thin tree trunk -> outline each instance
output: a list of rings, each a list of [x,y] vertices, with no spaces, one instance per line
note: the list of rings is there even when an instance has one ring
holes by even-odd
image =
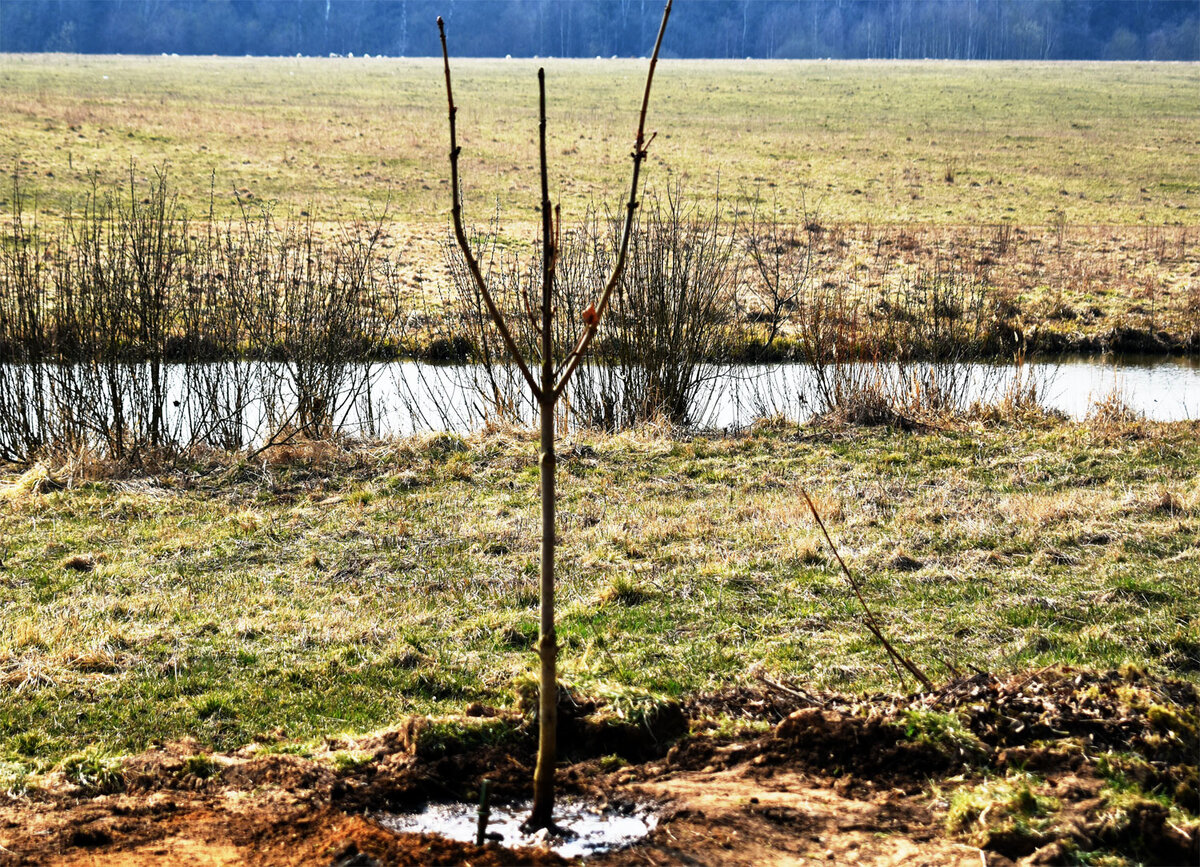
[[[541,426],[540,476],[542,529],[540,575],[540,619],[538,652],[540,657],[539,726],[539,746],[534,778],[534,805],[527,824],[533,828],[550,827],[553,823],[554,786],[557,740],[557,679],[556,674],[557,646],[555,626],[554,575],[556,505],[555,500],[556,459],[554,437],[554,401],[552,396],[543,398],[540,406]],[[553,395],[553,370],[543,361],[543,394]]]
[[[553,827],[554,781],[557,747],[557,649],[554,594],[555,504],[555,411],[557,403],[596,332],[609,299],[621,277],[624,267],[635,208],[640,165],[646,158],[649,142],[645,136],[645,122],[653,75],[673,0],[667,0],[648,70],[635,143],[630,197],[617,260],[609,279],[599,297],[584,313],[585,326],[561,371],[555,371],[552,331],[554,309],[552,303],[558,240],[558,216],[551,211],[546,150],[546,115],[544,69],[539,69],[539,148],[542,203],[543,271],[540,345],[541,363],[540,382],[534,378],[522,352],[510,335],[501,311],[497,308],[469,245],[463,226],[458,171],[459,154],[448,52],[443,18],[437,18],[443,55],[448,110],[453,223],[457,241],[474,284],[513,359],[529,385],[540,411],[540,473],[542,516],[539,643],[540,669],[539,700],[539,749],[534,778],[534,802],[532,812],[522,827],[527,831]]]
[[[554,784],[557,738],[557,700],[555,608],[554,598],[555,580],[554,562],[555,544],[555,481],[556,461],[554,437],[555,406],[557,402],[552,339],[552,305],[556,244],[548,188],[544,69],[538,69],[540,114],[539,131],[542,204],[543,269],[542,292],[540,431],[540,468],[542,535],[541,541],[539,654],[540,658],[539,711],[540,718],[538,755],[534,778],[534,804],[527,826],[533,829],[553,826]]]

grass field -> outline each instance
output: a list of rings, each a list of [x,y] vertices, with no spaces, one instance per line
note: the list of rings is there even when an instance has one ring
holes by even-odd
[[[813,257],[809,285],[873,306],[873,295],[948,270],[978,281],[988,293],[997,333],[1018,334],[1032,352],[1194,352],[1200,344],[1200,113],[1195,112],[1200,70],[1195,64],[1031,63],[667,62],[661,67],[651,108],[651,128],[660,131],[646,176],[652,192],[678,188],[709,208],[719,193],[724,208],[832,230],[800,235]],[[239,202],[311,223],[317,237],[341,242],[348,220],[380,218],[379,251],[392,264],[402,302],[433,322],[452,293],[444,252],[449,207],[446,114],[440,64],[437,60],[112,57],[8,55],[0,57],[0,158],[20,176],[26,227],[35,219],[44,230],[46,263],[74,242],[53,236],[69,209],[80,210],[89,192],[143,200],[164,165],[169,195],[179,194],[199,236],[211,202],[219,219],[236,214]],[[536,235],[535,62],[467,59],[454,64],[468,223],[483,225],[499,213],[503,245],[525,250]],[[549,61],[550,149],[553,160],[552,195],[563,202],[566,225],[583,219],[589,202],[613,208],[624,197],[629,151],[644,68],[642,61]],[[758,276],[748,264],[733,291],[754,309]],[[0,190],[0,221],[10,220],[13,187]],[[401,342],[423,352],[428,335]],[[745,219],[736,230],[744,242],[751,230]],[[754,358],[752,338],[739,353]]]
[[[826,220],[855,223],[1196,225],[1200,203],[1199,67],[1193,64],[706,62],[666,60],[656,78],[649,125],[660,133],[651,150],[650,183],[661,190],[677,179],[695,195],[756,196],[800,219],[803,202]],[[446,105],[438,60],[105,57],[8,55],[0,57],[0,159],[25,175],[49,212],[81,200],[94,172],[103,187],[126,179],[131,161],[140,175],[165,162],[195,214],[204,212],[214,183],[219,209],[232,208],[233,191],[338,220],[385,208],[399,221],[442,225],[448,211]],[[591,199],[614,204],[623,193],[645,62],[547,60],[553,195],[574,215]],[[455,69],[468,212],[482,222],[499,206],[509,220],[532,220],[536,207],[536,61],[459,60]]]
[[[937,679],[948,676],[947,664],[1003,672],[1061,662],[1105,669],[1125,662],[1194,680],[1200,670],[1200,625],[1193,596],[1200,576],[1200,426],[1112,421],[1073,425],[1033,417],[1021,424],[962,422],[928,433],[767,425],[746,436],[675,441],[652,432],[595,439],[561,466],[560,635],[564,679],[577,686],[681,695],[745,681],[754,665],[776,676],[849,691],[899,685],[804,506],[801,490],[810,491],[889,634]],[[510,706],[514,689],[532,671],[536,631],[537,461],[528,435],[492,434],[464,440],[444,434],[345,454],[320,445],[252,464],[225,462],[138,480],[78,480],[68,488],[6,487],[0,517],[0,689],[0,757],[15,774],[82,750],[128,752],[184,734],[225,749],[277,730],[302,740],[343,731],[367,731],[414,712],[458,712],[471,700]]]
[[[669,697],[721,704],[720,690],[776,681],[844,694],[905,691],[804,503],[810,492],[887,635],[940,685],[973,670],[1026,686],[1058,664],[1083,668],[1074,682],[1200,681],[1200,422],[1154,424],[1132,417],[1114,397],[1076,424],[1016,404],[883,427],[765,421],[736,436],[647,428],[560,444],[558,623],[562,680],[614,708],[660,708]],[[460,714],[472,703],[516,710],[531,693],[537,635],[538,465],[531,433],[496,429],[466,438],[446,434],[380,443],[302,441],[245,456],[190,449],[131,468],[104,454],[0,469],[0,802],[0,832],[52,851],[124,841],[82,829],[75,797],[124,787],[117,757],[188,737],[174,781],[202,788],[236,761],[204,750],[332,754],[320,739],[409,725],[409,714]],[[936,268],[983,292],[990,314],[1033,351],[1193,351],[1200,346],[1200,66],[1189,64],[663,62],[652,105],[650,185],[732,207],[755,203],[807,228],[795,245],[812,254],[811,285],[900,318],[907,309],[880,305]],[[0,55],[0,157],[33,196],[24,220],[47,229],[36,246],[4,237],[11,275],[54,272],[82,222],[59,221],[94,189],[103,195],[166,167],[201,239],[210,201],[223,219],[247,201],[313,222],[319,240],[342,236],[350,221],[372,213],[389,221],[371,236],[395,271],[396,298],[422,322],[446,294],[447,140],[441,64],[433,60],[90,57]],[[476,224],[500,211],[506,240],[529,242],[536,213],[535,61],[456,61],[467,209]],[[549,60],[552,189],[570,218],[623,196],[643,62]],[[1194,842],[1195,764],[1127,781],[1124,768],[1149,769],[1148,758],[1095,752],[1091,733],[1059,756],[1105,765],[1096,849],[1078,862],[1127,864],[1151,835],[1129,816],[1149,815]],[[1060,802],[1090,795],[1029,773],[1005,748],[994,764],[908,792],[946,819],[947,834],[995,850],[985,818],[1043,829]],[[1155,729],[1152,747],[1195,733],[1191,709],[1179,715],[1126,685],[1111,690],[1123,750],[1133,716]],[[430,732],[515,733],[517,713],[486,721],[424,721]],[[949,744],[970,708],[916,716]],[[64,792],[61,841],[42,826],[55,791]],[[337,752],[336,773],[373,775],[372,760]],[[728,716],[703,722],[719,736],[740,726]],[[305,822],[272,814],[267,824],[290,833]],[[1062,819],[1074,853],[1079,821]],[[274,791],[245,779],[249,799]],[[910,717],[905,739],[926,737]],[[728,290],[753,294],[752,276]],[[737,736],[770,729],[763,717]],[[0,189],[0,216],[14,196]]]

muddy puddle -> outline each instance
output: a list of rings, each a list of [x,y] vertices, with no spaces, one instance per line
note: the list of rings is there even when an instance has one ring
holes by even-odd
[[[529,814],[531,805],[527,803],[492,806],[486,828],[488,839],[507,847],[548,848],[563,858],[579,858],[619,849],[637,842],[649,834],[658,824],[658,814],[648,804],[600,805],[580,799],[561,799],[556,803],[555,820],[562,834],[552,834],[543,830],[528,835],[519,828]],[[429,804],[419,813],[376,815],[375,819],[391,831],[406,833],[430,833],[461,842],[475,842],[479,811],[476,805],[461,803]]]

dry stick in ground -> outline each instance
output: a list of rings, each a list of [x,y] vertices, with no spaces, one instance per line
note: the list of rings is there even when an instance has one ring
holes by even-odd
[[[795,687],[789,686],[769,678],[761,672],[757,672],[755,675],[758,680],[773,690],[787,694],[804,701],[811,706],[823,706],[824,703],[815,698],[804,690]]]
[[[874,615],[868,606],[857,582],[843,560],[824,523],[806,490],[800,490],[813,516],[866,614],[866,626],[881,643],[894,661],[905,667],[922,685],[927,691],[933,688],[930,680],[916,665],[898,651],[894,647],[883,634]]]
[[[540,615],[538,653],[540,658],[539,711],[539,748],[534,777],[534,801],[532,811],[524,826],[527,831],[553,827],[554,771],[556,756],[558,686],[556,673],[557,655],[554,610],[555,483],[554,415],[557,403],[595,335],[610,297],[622,277],[636,208],[640,168],[650,143],[645,137],[645,122],[654,71],[672,4],[667,0],[648,70],[635,142],[630,193],[617,259],[599,297],[586,309],[585,323],[572,351],[557,371],[554,365],[552,298],[558,249],[557,219],[549,200],[546,144],[545,69],[539,69],[539,149],[542,204],[542,301],[540,337],[540,382],[536,378],[505,323],[504,315],[495,303],[469,245],[463,225],[458,166],[459,150],[456,133],[456,118],[444,24],[441,17],[437,18],[443,55],[449,119],[452,214],[455,236],[471,277],[509,353],[523,375],[540,410],[541,565],[540,576]]]

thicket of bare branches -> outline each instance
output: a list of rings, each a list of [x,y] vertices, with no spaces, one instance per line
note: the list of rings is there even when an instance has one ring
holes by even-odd
[[[693,421],[700,389],[725,375],[737,350],[742,325],[737,297],[743,265],[736,224],[724,223],[719,204],[709,207],[688,201],[677,188],[665,196],[646,195],[633,220],[625,268],[613,294],[605,322],[569,391],[562,411],[577,426],[617,431],[650,420],[664,420],[683,427]],[[471,381],[493,416],[514,420],[530,417],[531,401],[497,331],[490,327],[488,313],[456,245],[447,244],[446,251],[452,282],[442,308],[451,311],[443,326],[465,342],[466,353],[479,362]],[[562,232],[556,259],[554,338],[561,346],[582,330],[595,288],[612,269],[620,246],[621,223],[591,211],[579,225]],[[541,332],[532,312],[541,304],[540,276],[535,266],[540,247],[528,258],[506,254],[493,234],[479,239],[486,250],[487,275],[497,306],[522,352],[534,352]]]
[[[0,459],[25,462],[37,456],[87,453],[137,466],[198,447],[237,451],[296,437],[315,438],[382,429],[373,400],[381,363],[412,351],[464,362],[452,373],[409,365],[400,399],[416,426],[466,425],[484,418],[531,421],[536,406],[454,243],[446,247],[451,278],[439,302],[421,315],[400,308],[398,267],[379,245],[379,223],[351,223],[323,242],[311,220],[277,219],[268,208],[246,206],[236,220],[189,219],[162,174],[115,191],[96,189],[78,209],[43,230],[18,183],[13,190],[10,230],[0,241]],[[560,425],[616,430],[654,419],[682,426],[705,423],[710,402],[725,397],[773,411],[813,412],[866,422],[887,422],[965,409],[980,391],[978,379],[992,362],[1025,356],[1019,310],[982,270],[945,257],[905,273],[878,256],[865,272],[827,271],[843,230],[806,213],[801,226],[770,208],[727,209],[704,194],[672,187],[666,195],[645,194],[631,221],[626,265],[610,296],[607,316],[557,409]],[[562,347],[576,339],[620,248],[624,220],[595,209],[556,231],[553,340]],[[529,358],[540,353],[541,245],[525,258],[512,254],[492,230],[471,240],[516,347]],[[765,363],[798,361],[805,370],[804,394],[762,397],[739,362]],[[992,246],[1001,249],[1009,237],[998,232]]]
[[[243,449],[267,430],[271,438],[326,435],[363,392],[367,370],[362,363],[398,341],[397,274],[376,248],[377,231],[368,225],[347,226],[336,244],[318,243],[311,222],[277,221],[268,209],[243,209],[240,220],[197,227],[180,208],[162,172],[144,186],[133,181],[120,193],[95,191],[51,233],[27,223],[24,192],[14,183],[12,233],[0,247],[0,458],[18,461],[45,454],[93,453],[133,465],[178,455],[197,445],[223,449]]]

